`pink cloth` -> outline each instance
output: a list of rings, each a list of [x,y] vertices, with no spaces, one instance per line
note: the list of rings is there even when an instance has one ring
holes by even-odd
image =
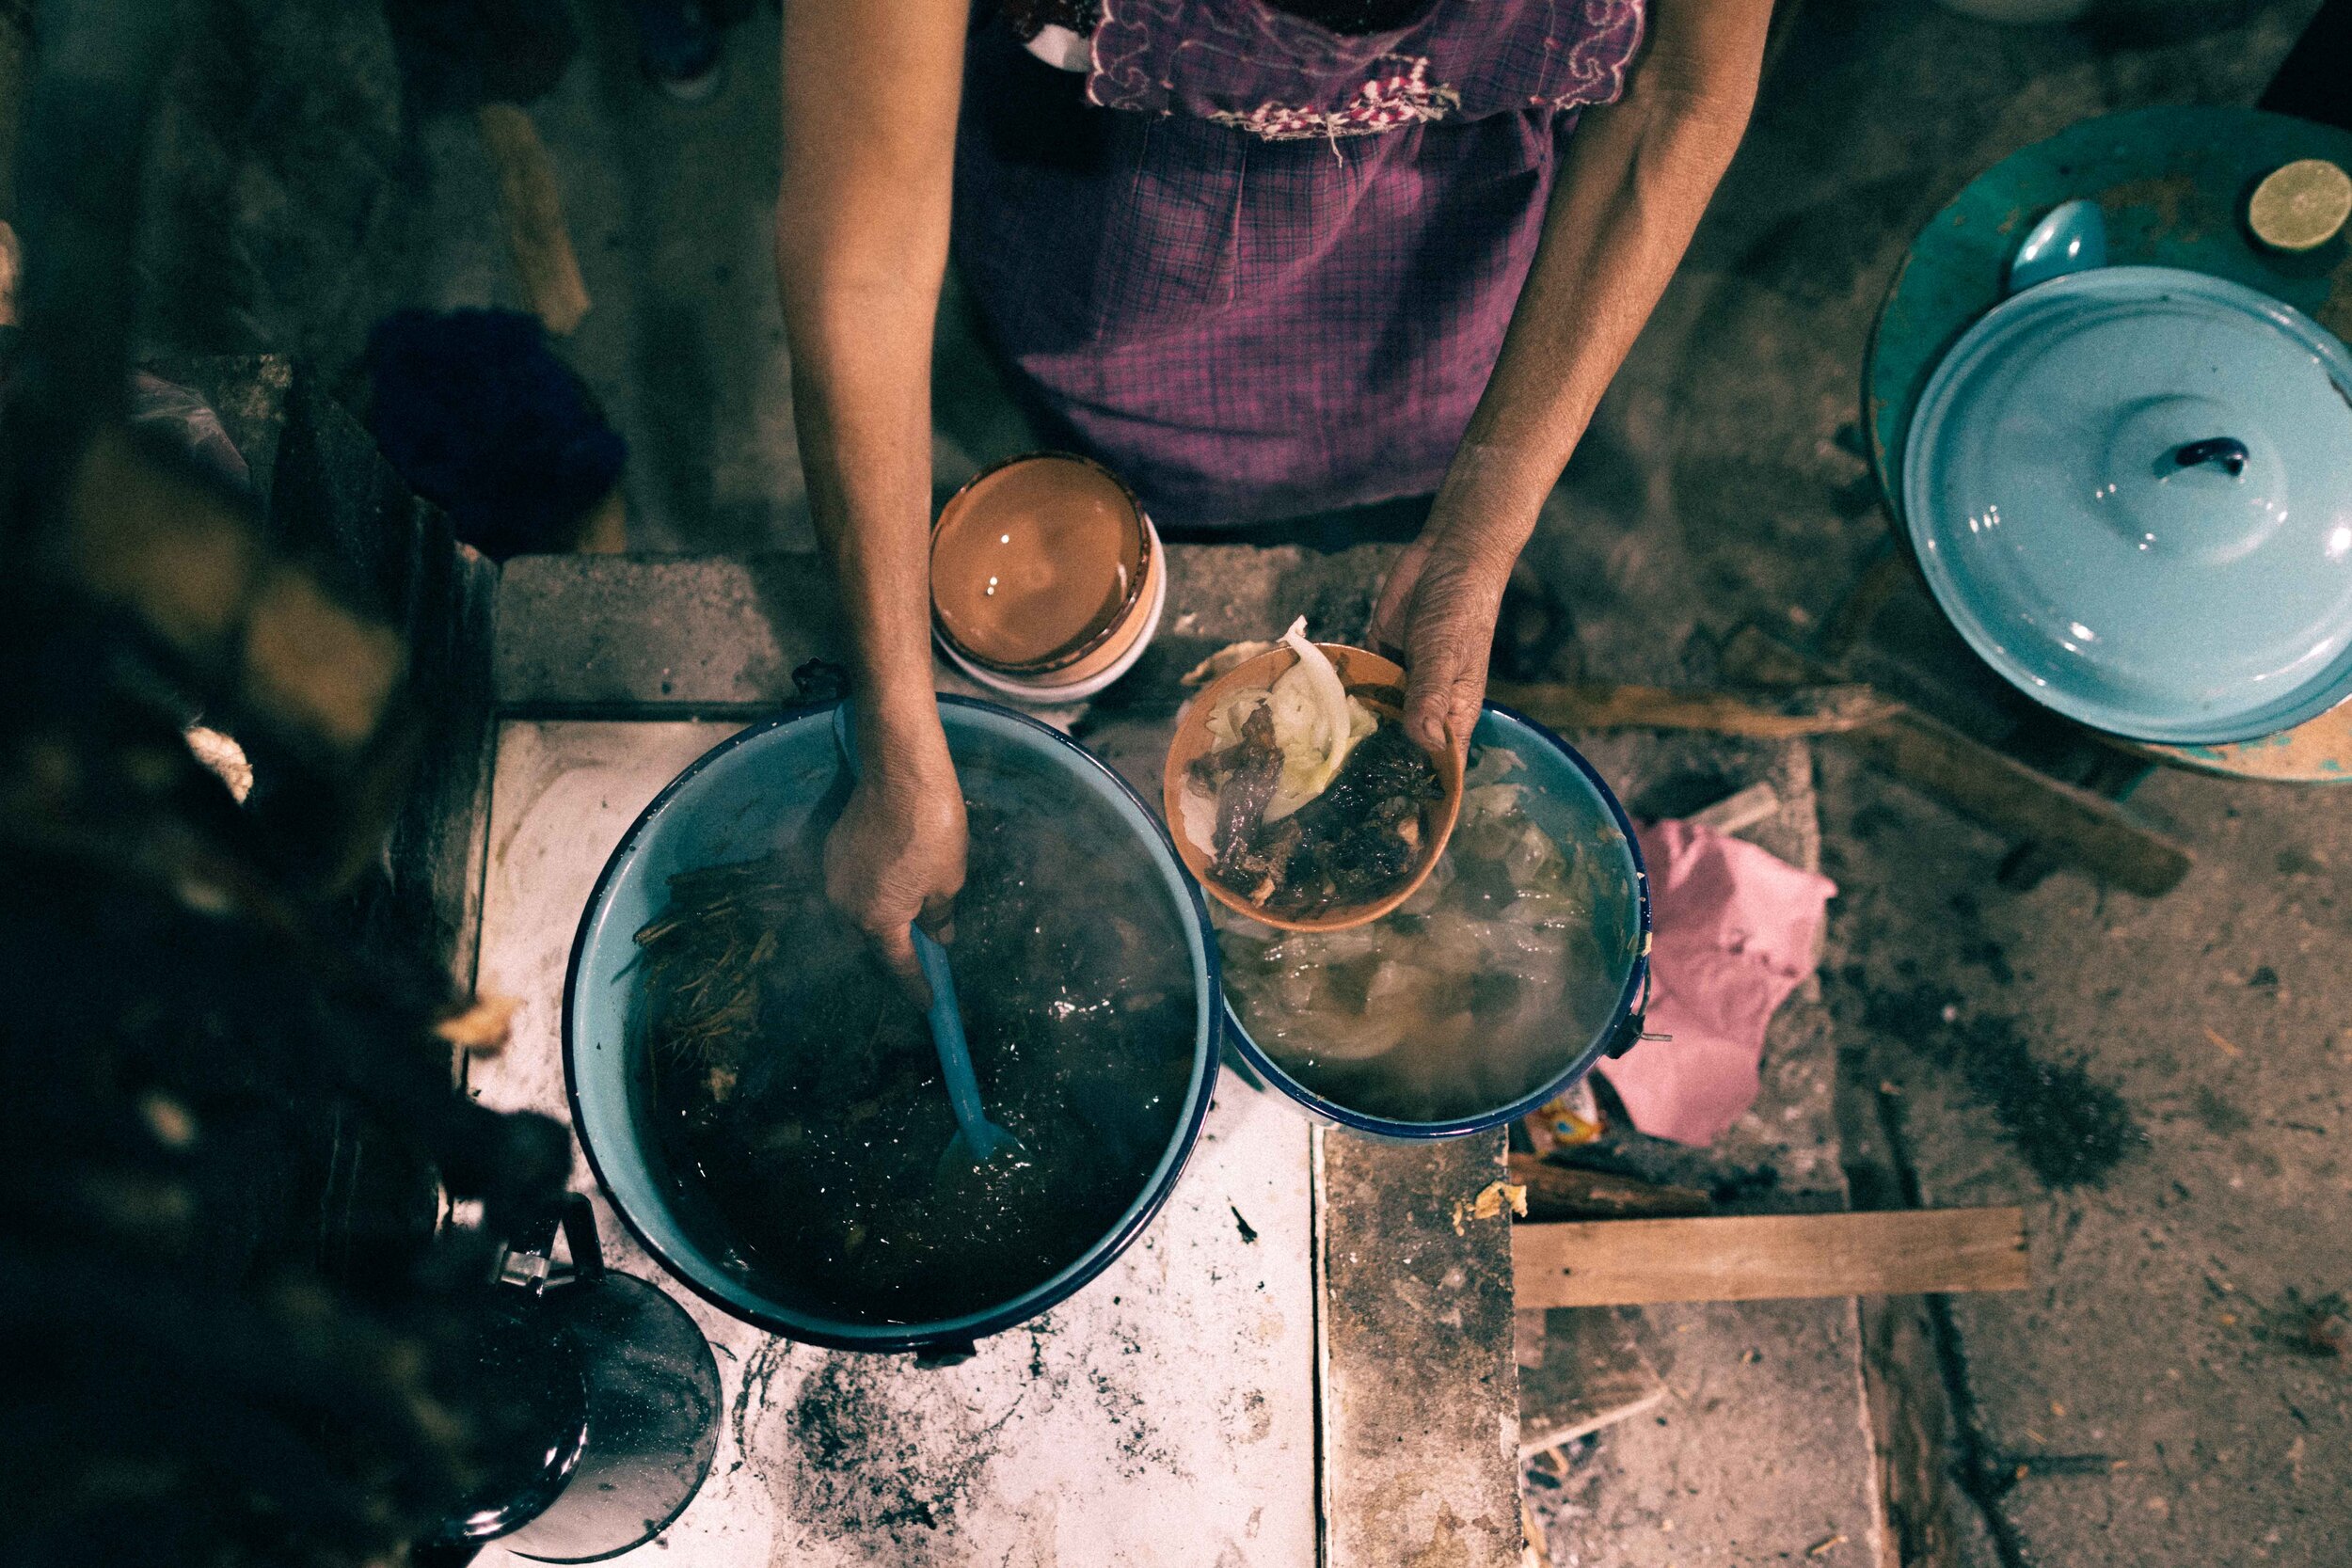
[[[1756,846],[1694,823],[1664,819],[1637,831],[1649,879],[1653,911],[1652,985],[1645,1032],[1673,1038],[1645,1040],[1600,1069],[1639,1131],[1697,1147],[1708,1144],[1738,1121],[1756,1099],[1764,1035],[1772,1014],[1813,969],[1834,883],[1824,877],[1787,863]]]

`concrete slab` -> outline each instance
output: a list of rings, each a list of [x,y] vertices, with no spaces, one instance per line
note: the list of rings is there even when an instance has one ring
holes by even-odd
[[[722,1567],[775,1561],[815,1565],[1134,1564],[1141,1568],[1309,1568],[1317,1561],[1314,1289],[1308,1127],[1287,1110],[1228,1078],[1182,1186],[1144,1237],[1104,1275],[1042,1319],[989,1341],[964,1367],[918,1372],[904,1359],[844,1355],[788,1344],[686,1300],[719,1353],[728,1417],[710,1484],[662,1539],[633,1557]],[[596,872],[636,812],[683,766],[735,727],[726,723],[508,722],[501,727],[484,925],[482,988],[522,1000],[507,1052],[475,1068],[471,1087],[486,1103],[564,1115],[558,996],[572,930]],[[660,1284],[662,1273],[631,1243],[597,1197],[610,1260]],[[583,1163],[575,1185],[594,1191]]]
[[[1553,1563],[1582,1568],[1625,1564],[1817,1561],[1847,1568],[1876,1564],[1879,1531],[1860,1394],[1853,1303],[1850,1301],[1678,1305],[1644,1308],[1644,1341],[1670,1390],[1660,1407],[1600,1432],[1556,1493],[1538,1490],[1539,1508],[1558,1521],[1550,1535]]]
[[[1518,1568],[1524,1540],[1515,1484],[1518,1439],[1507,1203],[1478,1214],[1478,1194],[1506,1180],[1501,1132],[1425,1146],[1385,1144],[1334,1130],[1318,1134],[1318,1169],[1323,1190],[1321,1252],[1327,1286],[1326,1356],[1336,1367],[1350,1364],[1378,1374],[1331,1378],[1323,1410],[1328,1563],[1348,1568]]]
[[[541,713],[669,709],[707,713],[763,711],[792,698],[791,671],[807,657],[842,657],[831,576],[814,555],[771,553],[674,559],[583,556],[521,557],[506,564],[501,579],[494,677],[501,705]],[[1092,705],[1102,713],[1164,721],[1183,696],[1176,680],[1202,657],[1233,641],[1275,637],[1300,614],[1317,637],[1344,641],[1360,635],[1392,549],[1375,545],[1326,553],[1294,546],[1169,546],[1170,600],[1161,631],[1136,669]]]
[[[791,671],[808,658],[841,654],[830,578],[817,557],[771,554],[747,558],[643,559],[609,556],[526,556],[508,562],[501,576],[492,682],[500,703],[508,711],[564,712],[663,708],[707,712],[768,709],[792,698]]]

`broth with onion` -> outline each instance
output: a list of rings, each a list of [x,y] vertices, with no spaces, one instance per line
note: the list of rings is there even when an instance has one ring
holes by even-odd
[[[1528,814],[1512,752],[1490,745],[1474,752],[1458,826],[1429,879],[1398,911],[1366,927],[1291,933],[1215,910],[1227,990],[1252,1039],[1300,1084],[1335,1104],[1387,1120],[1427,1123],[1463,1119],[1504,1106],[1546,1085],[1613,1019],[1637,938],[1621,844],[1559,842]]]

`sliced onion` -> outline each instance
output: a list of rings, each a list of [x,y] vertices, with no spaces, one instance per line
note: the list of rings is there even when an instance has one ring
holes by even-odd
[[[1179,799],[1181,827],[1185,838],[1205,856],[1215,858],[1217,847],[1215,843],[1217,816],[1216,797],[1195,780],[1188,780]]]
[[[1319,796],[1333,781],[1359,736],[1349,697],[1335,667],[1323,651],[1305,637],[1305,617],[1295,620],[1281,641],[1297,654],[1297,663],[1276,681],[1269,694],[1285,763],[1282,781],[1265,816],[1267,821],[1281,820]],[[1286,727],[1295,731],[1295,736],[1281,734]]]

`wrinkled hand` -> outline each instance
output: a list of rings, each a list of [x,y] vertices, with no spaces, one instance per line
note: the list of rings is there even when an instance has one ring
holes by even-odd
[[[1434,525],[1404,551],[1387,578],[1370,627],[1374,648],[1399,653],[1408,675],[1405,722],[1408,736],[1435,753],[1451,748],[1458,759],[1465,757],[1484,703],[1491,647],[1503,593],[1513,563],[1511,552],[1463,543],[1456,531],[1438,525]]]
[[[930,996],[914,954],[908,927],[919,918],[928,931],[945,927],[966,874],[967,829],[962,796],[935,717],[929,719],[929,733],[905,740],[860,736],[861,776],[824,848],[825,889],[828,899],[869,939],[877,952],[920,1003],[928,1006]]]

